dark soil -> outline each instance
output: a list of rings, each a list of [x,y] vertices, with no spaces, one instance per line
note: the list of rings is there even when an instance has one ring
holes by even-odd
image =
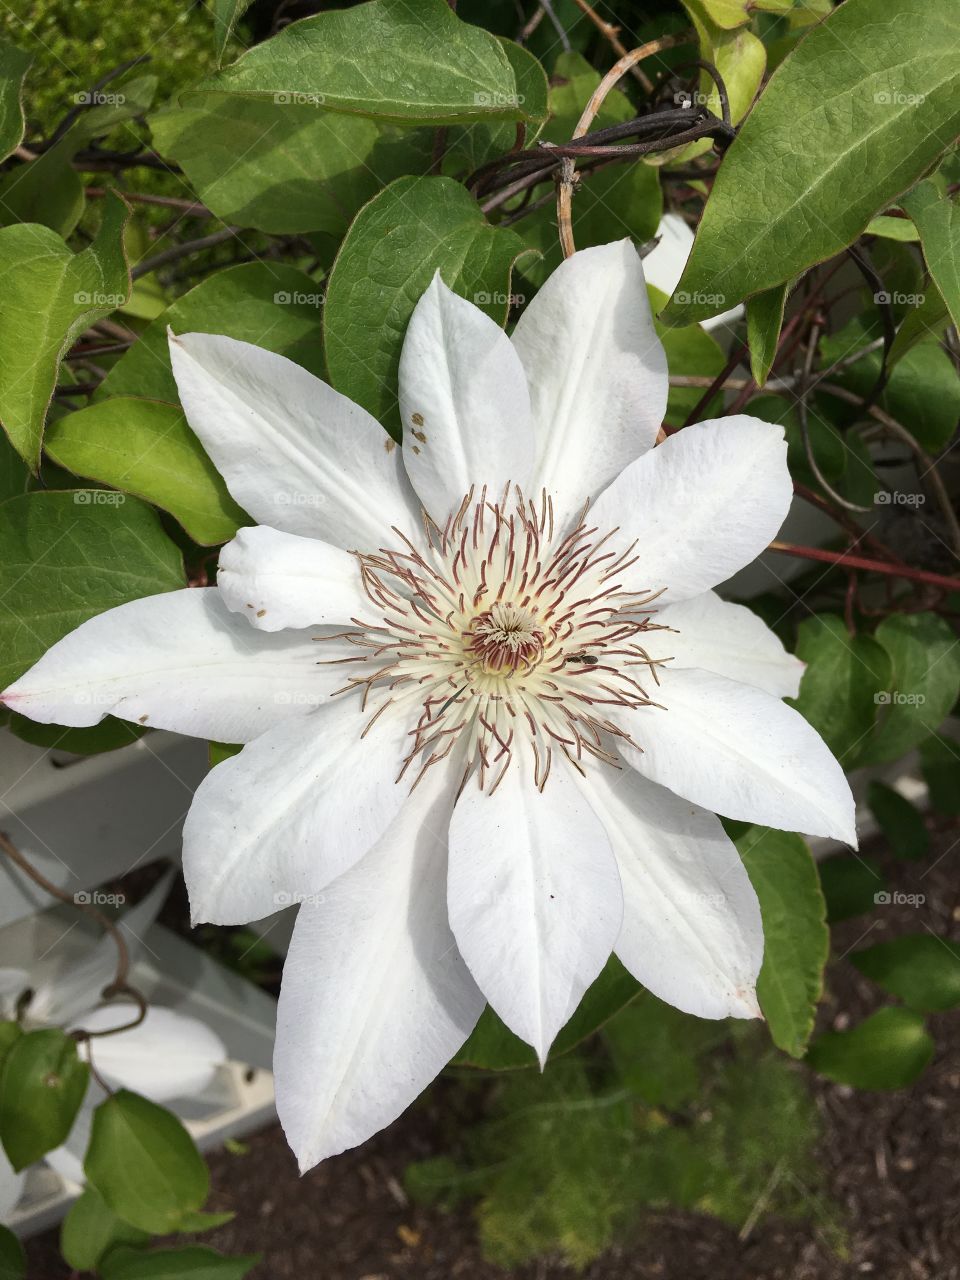
[[[826,1197],[833,1201],[845,1241],[843,1258],[837,1255],[836,1235],[826,1236],[812,1225],[762,1219],[743,1233],[702,1214],[647,1214],[637,1224],[631,1247],[608,1252],[585,1272],[586,1280],[883,1280],[960,1280],[960,1016],[944,1015],[930,1020],[938,1049],[933,1063],[913,1087],[892,1093],[858,1092],[809,1076],[823,1118],[824,1136],[819,1148]],[[203,1239],[228,1253],[261,1253],[264,1261],[251,1272],[251,1280],[503,1280],[558,1280],[575,1274],[562,1264],[543,1260],[509,1274],[482,1260],[469,1211],[450,1213],[410,1205],[401,1185],[408,1162],[443,1150],[442,1133],[458,1103],[457,1084],[442,1080],[406,1115],[362,1149],[334,1158],[301,1179],[278,1127],[250,1138],[243,1156],[222,1151],[210,1157],[214,1190],[208,1209],[236,1211],[236,1220]],[[926,895],[922,906],[889,905],[834,927],[834,954],[821,1013],[822,1026],[843,1028],[884,1003],[884,997],[844,957],[856,947],[924,928],[960,941],[960,825],[934,833],[934,851],[922,864],[897,862],[875,847],[890,890]],[[58,1257],[55,1232],[30,1244],[30,1280],[60,1280],[69,1274]]]

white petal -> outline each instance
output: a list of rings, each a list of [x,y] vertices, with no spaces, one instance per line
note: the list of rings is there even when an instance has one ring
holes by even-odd
[[[216,584],[229,611],[240,613],[258,629],[270,632],[327,623],[346,625],[370,604],[362,586],[358,560],[354,555],[317,539],[281,532],[264,525],[241,529],[233,540],[221,550]]]
[[[694,242],[694,233],[682,216],[667,212],[662,218],[656,233],[658,242],[655,248],[643,258],[644,274],[649,284],[670,298],[679,282]],[[702,322],[701,327],[708,331],[732,323],[744,314],[744,306],[738,305],[730,310]]]
[[[447,772],[432,767],[378,843],[355,866],[329,885],[317,903],[307,902],[300,908],[284,970],[278,1013],[274,1064],[278,1115],[303,1171],[330,1155],[354,1147],[394,1120],[436,1076],[466,1039],[483,1009],[484,999],[458,953],[446,917],[447,833],[454,785]]]
[[[606,832],[581,791],[555,757],[553,770],[542,795],[532,783],[523,761],[514,760],[492,796],[480,791],[474,775],[456,804],[450,830],[449,911],[451,925],[461,953],[484,994],[506,1025],[535,1049],[543,1065],[555,1035],[575,1011],[583,995],[608,959],[620,931],[623,905],[617,867]]]
[[[640,257],[629,239],[577,252],[558,267],[526,308],[512,337],[528,378],[537,443],[534,495],[546,487],[563,513],[578,511],[586,499],[594,497],[629,463],[652,447],[666,407],[668,387],[666,356],[654,329]]]
[[[754,988],[764,952],[758,900],[738,853],[716,816],[627,769],[621,773],[604,768],[591,771],[587,788],[591,803],[603,822],[617,857],[624,894],[624,918],[615,952],[629,971],[655,995],[687,1013],[707,1018],[760,1016]]]
[[[496,499],[510,482],[526,487],[533,466],[534,442],[526,377],[515,349],[503,330],[476,306],[449,290],[438,271],[414,310],[404,340],[399,369],[399,396],[403,430],[403,455],[408,475],[426,510],[442,529],[448,516],[455,513],[472,486],[478,497],[485,485],[490,496]]]
[[[777,697],[796,697],[805,664],[787,651],[775,633],[750,608],[722,600],[715,592],[709,591],[660,610],[654,617],[655,624],[673,629],[651,638],[650,648],[656,647],[657,656],[670,656],[670,667],[681,668],[697,667],[755,686]]]
[[[163,1007],[150,1006],[143,1022],[127,1031],[96,1038],[91,1042],[96,1070],[112,1085],[133,1090],[158,1103],[202,1093],[212,1081],[218,1068],[227,1058],[226,1049],[217,1034],[200,1020]],[[136,1015],[135,1005],[121,1002],[100,1007],[85,1014],[80,1024],[85,1030],[98,1031],[107,1030],[131,1022]]]
[[[131,721],[194,736],[228,742],[244,742],[311,708],[344,683],[342,669],[318,664],[318,659],[345,656],[343,646],[336,651],[315,643],[310,632],[259,634],[242,618],[227,612],[216,588],[193,588],[147,597],[124,604],[92,618],[51,647],[31,669],[4,692],[0,700],[11,709],[38,721],[71,726],[92,726],[108,713]]]
[[[347,550],[377,550],[393,525],[415,531],[419,524],[418,508],[400,461],[399,452],[372,415],[287,358],[250,344],[217,335],[194,333],[169,337],[172,365],[185,415],[237,501],[259,524],[316,537]]]
[[[183,832],[183,863],[194,922],[233,924],[256,920],[316,892],[362,856],[382,834],[401,805],[413,778],[397,783],[402,760],[409,750],[409,731],[413,718],[392,707],[361,737],[373,713],[362,714],[359,695],[350,693],[329,701],[306,717],[291,721],[267,733],[212,770],[198,788]]]
[[[662,706],[629,711],[607,706],[611,719],[631,735],[642,751],[621,745],[624,758],[642,774],[691,801],[724,816],[787,830],[834,838],[855,846],[854,801],[843,771],[819,735],[798,712],[763,691],[699,669],[672,669],[668,666],[660,669],[660,687],[651,693]]]
[[[588,520],[602,532],[618,527],[620,533],[607,545],[620,551],[635,543],[636,565],[630,569],[631,579],[652,590],[667,588],[659,603],[668,604],[697,595],[721,582],[754,559],[777,533],[789,509],[792,493],[783,428],[742,414],[686,427],[628,466],[591,507]]]

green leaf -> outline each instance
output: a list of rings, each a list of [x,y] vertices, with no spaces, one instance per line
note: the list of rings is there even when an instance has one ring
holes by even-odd
[[[894,240],[903,243],[915,243],[919,238],[919,234],[913,222],[909,219],[885,215],[881,215],[872,219],[866,227],[865,234],[878,236],[882,238]]]
[[[695,376],[713,378],[723,369],[726,359],[724,352],[715,338],[698,325],[679,328],[669,328],[662,325],[654,314],[654,326],[665,350],[669,371],[672,376]],[[680,427],[700,402],[704,393],[704,388],[669,387],[668,402],[664,417],[668,424]],[[701,419],[708,419],[720,410],[721,398],[718,394],[700,412]],[[665,295],[652,286],[647,285],[654,313],[665,300]]]
[[[51,645],[92,616],[130,600],[184,586],[181,554],[164,533],[156,513],[136,499],[116,495],[94,490],[38,491],[0,503],[0,686],[4,688],[31,666]]]
[[[923,301],[920,305],[909,310],[900,324],[889,354],[888,365],[891,369],[920,342],[931,339],[940,340],[948,326],[951,319],[946,303],[936,286],[931,282],[927,286]]]
[[[80,145],[84,145],[96,138],[102,137],[128,121],[145,115],[153,102],[159,83],[157,75],[148,74],[122,81],[116,94],[106,90],[93,97],[94,105],[88,106],[70,129],[69,137]]]
[[[5,42],[0,42],[0,160],[4,160],[21,144],[25,125],[22,104],[22,89],[24,77],[33,60],[31,55]]]
[[[960,813],[960,743],[950,736],[934,734],[919,745],[919,751],[922,774],[928,787],[931,806],[936,812],[952,816]]]
[[[760,902],[764,939],[764,956],[756,993],[775,1045],[795,1057],[802,1057],[814,1024],[816,1006],[823,991],[823,971],[829,951],[829,933],[825,917],[826,908],[815,863],[804,840],[799,835],[754,826],[735,841]]]
[[[233,756],[239,753],[242,749],[242,744],[228,744],[212,741],[208,743],[208,755],[210,767],[212,768]]]
[[[857,969],[888,992],[919,1012],[943,1012],[960,1004],[960,955],[951,941],[929,933],[902,936],[853,953],[850,958]]]
[[[212,274],[180,298],[143,332],[138,342],[118,361],[101,387],[98,399],[111,395],[154,399],[174,403],[179,399],[170,364],[166,331],[168,326],[177,334],[194,331],[215,333],[256,344],[289,357],[317,374],[323,372],[319,338],[320,307],[323,299],[318,284],[298,269],[281,264],[252,262]]]
[[[798,628],[797,656],[807,664],[797,698],[791,702],[821,735],[845,769],[849,770],[863,758],[876,717],[878,696],[889,686],[891,663],[883,646],[868,636],[850,636],[842,619],[837,615],[821,614],[803,621]]]
[[[897,759],[937,729],[952,709],[960,691],[960,645],[949,623],[932,613],[894,615],[884,619],[876,629],[875,640],[888,652],[892,665],[891,680],[878,695],[881,717],[876,731],[862,754],[861,763],[879,764]]]
[[[260,1255],[227,1257],[205,1246],[190,1246],[181,1248],[148,1251],[122,1249],[114,1250],[104,1259],[100,1273],[104,1280],[241,1280],[260,1260]]]
[[[125,1221],[153,1235],[175,1231],[183,1214],[200,1209],[207,1195],[210,1181],[207,1167],[188,1132],[173,1113],[128,1090],[121,1090],[99,1105],[94,1113],[90,1142],[84,1164],[85,1175],[113,1211]]]
[[[949,309],[954,325],[960,325],[960,204],[956,197],[942,197],[935,183],[929,180],[921,183],[902,202],[904,207],[911,215],[919,232],[925,262],[932,278]]]
[[[248,51],[231,66],[201,82],[192,93],[227,93],[322,107],[328,110],[401,121],[447,123],[498,118],[535,121],[520,98],[513,67],[496,37],[457,18],[445,0],[370,0],[351,9],[328,12],[290,24],[272,38]],[[387,49],[390,57],[378,56]]]
[[[90,1067],[78,1058],[76,1042],[59,1029],[45,1029],[26,1033],[16,1040],[6,1054],[0,1079],[0,1140],[14,1170],[21,1170],[64,1142],[68,1135],[87,1088]]]
[[[774,73],[722,163],[702,218],[695,244],[677,291],[689,300],[671,303],[664,318],[670,323],[687,324],[714,315],[741,300],[785,282],[840,252],[862,233],[874,216],[889,206],[927,170],[960,130],[960,15],[953,0],[925,0],[922,5],[905,0],[847,0],[805,38]],[[703,296],[720,294],[724,301],[714,304]]]
[[[877,895],[885,891],[885,885],[877,863],[871,859],[855,855],[831,855],[817,864],[823,893],[826,901],[828,923],[832,924],[871,911],[877,903]]]
[[[2,1069],[2,1064],[8,1052],[23,1034],[22,1029],[16,1021],[0,1021],[0,1069]]]
[[[489,160],[509,152],[516,146],[518,127],[515,122],[494,121],[453,126],[448,129],[442,171],[456,177],[471,172]],[[514,72],[519,96],[535,120],[545,122],[550,109],[548,100],[549,86],[543,66],[526,48],[500,36],[499,40]],[[529,147],[542,133],[541,127],[520,122],[524,146]]]
[[[22,222],[46,226],[62,237],[68,237],[77,226],[84,209],[84,188],[79,175],[72,167],[73,156],[79,144],[71,134],[33,160],[15,167],[0,178],[0,227]]]
[[[233,1220],[236,1215],[234,1211],[229,1211],[217,1213],[210,1213],[202,1211],[193,1211],[183,1215],[179,1221],[177,1228],[178,1233],[191,1233],[207,1231],[226,1224]],[[267,948],[270,954],[276,954]],[[254,934],[254,939],[259,935]]]
[[[648,992],[643,992],[611,1020],[604,1029],[603,1036],[623,1084],[649,1106],[677,1109],[693,1102],[701,1091],[701,1056],[726,1039],[727,1030],[724,1024],[692,1017],[662,1002]]]
[[[212,6],[215,32],[215,45],[217,65],[221,65],[228,45],[233,37],[237,23],[250,6],[253,0],[213,0]]]
[[[732,29],[743,25],[749,21],[748,0],[684,0],[685,5],[691,14],[725,29]]]
[[[550,1061],[566,1053],[595,1032],[636,997],[640,989],[635,980],[613,956],[585,994],[573,1016],[558,1034],[550,1053]],[[489,1005],[484,1011],[474,1031],[452,1061],[451,1065],[475,1067],[490,1070],[512,1070],[536,1065],[537,1059],[532,1049],[504,1026]]]
[[[341,239],[356,211],[386,183],[405,174],[428,170],[433,146],[433,129],[407,130],[362,117],[336,114],[308,105],[232,97],[204,98],[198,106],[170,109],[152,115],[149,122],[157,150],[181,166],[202,200],[222,219],[274,233],[324,232]]]
[[[44,748],[84,755],[116,750],[137,741],[146,732],[147,728],[108,716],[96,725],[86,728],[78,728],[39,723],[16,713],[11,713],[8,725],[9,730],[22,740]]]
[[[94,1271],[107,1250],[117,1244],[137,1244],[146,1242],[150,1238],[148,1234],[132,1226],[116,1216],[93,1186],[88,1185],[70,1208],[60,1227],[60,1246],[65,1262],[77,1271]]]
[[[896,856],[907,859],[915,859],[923,857],[929,849],[929,836],[921,813],[913,804],[893,788],[878,780],[870,782],[868,793],[868,805]]]
[[[444,177],[404,178],[389,185],[358,214],[338,253],[329,280],[323,318],[326,359],[331,383],[399,435],[397,373],[402,340],[413,309],[438,269],[449,287],[479,306],[502,325],[509,309],[511,271],[524,245],[514,232],[489,225],[476,202],[459,183]]]
[[[810,1047],[806,1060],[814,1070],[837,1082],[871,1090],[897,1089],[910,1084],[923,1072],[933,1055],[935,1042],[926,1031],[923,1018],[913,1011],[897,1006],[882,1009],[848,1031],[823,1033]]]
[[[91,405],[61,418],[48,429],[44,449],[55,462],[78,475],[110,485],[116,489],[146,499],[172,514],[195,541],[207,546],[227,541],[248,518],[231,498],[225,484],[186,421],[179,406],[151,400],[117,397]]]
[[[747,305],[747,331],[752,375],[759,388],[765,384],[776,355],[783,319],[789,284],[785,283],[754,296]]]
[[[127,210],[120,198],[110,194],[104,201],[101,227],[94,242],[81,252],[74,255],[59,236],[44,226],[20,225],[0,229],[0,290],[5,298],[0,314],[0,345],[5,371],[0,390],[0,420],[17,451],[35,472],[39,461],[45,414],[52,396],[61,359],[77,336],[87,327],[119,306],[129,293],[129,275],[122,244],[122,228]]]
[[[22,1245],[17,1237],[5,1226],[0,1225],[0,1280],[25,1280],[26,1274],[26,1256]]]

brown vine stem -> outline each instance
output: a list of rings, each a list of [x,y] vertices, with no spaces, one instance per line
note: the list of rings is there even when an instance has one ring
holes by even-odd
[[[804,559],[814,560],[849,569],[860,569],[912,581],[927,583],[949,591],[960,591],[960,578],[953,578],[923,570],[900,566],[886,562],[852,555],[846,552],[837,552],[775,540],[768,544],[768,550]]]
[[[586,0],[573,0],[581,11],[596,27],[608,42],[621,60],[629,56],[629,51],[619,38],[620,28],[616,25],[608,22],[600,16]],[[635,62],[628,69],[640,83],[646,93],[651,93],[654,85]]]
[[[125,201],[175,209],[187,216],[206,217],[212,218],[216,216],[208,207],[201,203],[181,198],[123,190],[122,194]],[[89,185],[85,190],[85,195],[90,198],[102,198],[111,193],[114,189]]]
[[[92,904],[78,901],[75,896],[58,887],[37,869],[5,833],[0,832],[0,850],[29,878],[49,895],[61,902],[74,907],[91,918],[112,938],[117,950],[117,965],[114,981],[105,988],[100,995],[107,999],[120,995],[130,997],[138,1006],[138,1014],[134,1020],[119,1027],[96,1032],[78,1030],[72,1033],[74,1038],[87,1040],[128,1030],[140,1024],[146,1016],[148,1006],[145,999],[128,981],[130,962],[129,951],[121,930],[102,912]]]
[[[647,43],[629,52],[624,52],[617,63],[606,74],[588,102],[573,133],[573,141],[582,137],[588,132],[606,97],[626,74],[642,61],[667,49],[689,41],[689,32],[674,35],[669,35]],[[572,200],[576,161],[575,157],[564,157],[561,166],[557,197],[558,224],[561,244],[565,258],[572,256],[575,250],[572,226]],[[577,0],[578,5],[587,12],[591,7]]]

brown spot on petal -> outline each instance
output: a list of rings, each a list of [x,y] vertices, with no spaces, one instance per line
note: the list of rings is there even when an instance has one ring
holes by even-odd
[[[419,455],[421,452],[419,446],[413,444],[412,449],[413,453]]]
[[[424,423],[423,415],[419,413],[412,413],[411,420],[414,425],[418,427],[422,427]]]
[[[261,609],[257,611],[256,616],[261,619],[267,613],[266,609]]]
[[[138,718],[138,723],[143,724],[147,721],[148,717],[148,713],[143,715]]]
[[[414,430],[413,435],[422,443],[426,443],[427,437],[424,432],[418,430]]]
[[[389,438],[385,440],[384,445],[385,451],[389,454],[396,448],[396,443],[393,439]]]

